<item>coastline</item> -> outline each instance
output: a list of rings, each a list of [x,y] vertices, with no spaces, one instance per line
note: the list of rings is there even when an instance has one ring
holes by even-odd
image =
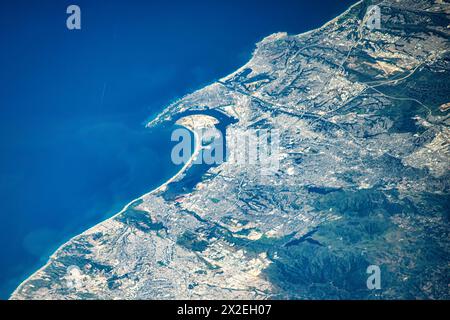
[[[189,128],[185,127],[193,133],[195,142],[195,148],[193,153],[184,166],[172,177],[155,189],[139,197],[134,199],[124,206],[122,210],[108,218],[83,231],[83,232],[72,237],[57,248],[44,265],[22,281],[10,295],[8,299],[9,300],[18,292],[19,292],[29,279],[30,279],[36,274],[48,267],[59,251],[65,246],[81,235],[92,230],[102,224],[115,218],[126,211],[132,204],[148,196],[159,192],[182,175],[190,166],[202,148],[200,139],[197,133]],[[319,27],[292,36],[300,37],[319,31],[331,24],[334,23],[347,14],[355,7],[363,3],[363,0],[359,0],[333,19],[328,21]],[[170,111],[172,106],[177,104],[192,93],[190,93],[180,98],[159,112],[153,120],[147,121],[145,127],[151,127],[163,121],[167,111]],[[245,68],[253,61],[255,50],[248,62],[233,72],[218,80],[220,81],[235,74]],[[199,89],[194,91],[195,92],[202,90],[206,87],[218,83],[218,81],[215,81]],[[276,33],[276,31],[261,40],[260,42]]]
[[[246,69],[253,59],[256,49],[252,53],[250,58],[247,62],[237,69],[229,74],[217,80],[205,85],[205,86],[194,91],[177,99],[171,103],[159,113],[151,120],[147,121],[145,127],[152,127],[163,121],[167,115],[174,105],[176,105],[188,96],[215,84],[216,84]],[[334,18],[326,22],[319,27],[297,34],[291,36],[300,37],[308,35],[314,32],[320,31],[333,23],[337,22],[341,18],[347,14],[355,7],[356,7],[364,2],[364,0],[359,0],[351,5],[344,11]],[[255,44],[257,44],[274,35],[281,32],[274,32],[269,35],[264,37]],[[289,34],[286,35],[289,36]]]

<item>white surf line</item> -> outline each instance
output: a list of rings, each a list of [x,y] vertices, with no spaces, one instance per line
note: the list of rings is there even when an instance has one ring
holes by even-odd
[[[131,201],[124,206],[122,210],[110,217],[102,221],[81,233],[71,238],[56,249],[52,255],[49,258],[45,265],[44,265],[20,283],[20,284],[13,292],[10,296],[10,298],[17,293],[19,293],[22,288],[28,280],[29,280],[35,275],[47,268],[56,257],[56,254],[67,245],[77,238],[89,232],[96,228],[100,225],[115,218],[123,213],[128,210],[131,205],[137,201],[142,200],[146,197],[150,195],[154,194],[160,191],[184,173],[196,159],[200,152],[203,148],[202,146],[201,139],[197,132],[186,127],[190,131],[193,133],[195,142],[195,147],[194,151],[189,159],[181,169],[177,173],[164,183],[155,189]]]

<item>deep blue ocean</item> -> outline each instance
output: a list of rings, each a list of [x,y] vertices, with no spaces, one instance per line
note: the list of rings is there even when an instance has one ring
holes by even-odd
[[[333,0],[311,1],[171,1],[115,1],[111,0],[31,1],[16,0],[0,2],[0,195],[0,298],[6,299],[17,285],[45,262],[53,251],[68,239],[110,216],[131,200],[153,189],[173,175],[179,169],[170,162],[170,128],[145,129],[143,124],[172,101],[234,71],[250,58],[255,43],[271,33],[283,31],[293,34],[316,28],[345,10],[353,1]],[[81,30],[69,31],[66,27],[66,7],[75,3],[81,7]]]

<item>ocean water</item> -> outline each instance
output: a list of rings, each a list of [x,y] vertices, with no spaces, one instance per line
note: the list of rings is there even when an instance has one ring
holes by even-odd
[[[257,41],[274,32],[300,33],[319,26],[346,9],[353,1],[334,0],[310,1],[186,1],[117,1],[107,0],[85,1],[18,1],[0,2],[0,195],[0,298],[5,299],[19,283],[44,263],[55,249],[70,238],[115,213],[131,200],[155,188],[179,170],[170,162],[170,126],[145,130],[144,124],[172,101],[230,73],[249,59]],[[66,9],[71,3],[81,6],[82,30],[70,31],[65,27]]]

